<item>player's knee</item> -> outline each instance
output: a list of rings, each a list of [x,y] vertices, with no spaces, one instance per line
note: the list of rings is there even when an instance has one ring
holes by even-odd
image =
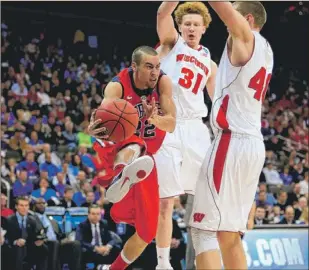
[[[223,248],[229,249],[233,248],[233,247],[241,244],[241,236],[239,232],[233,232],[219,231],[217,234],[218,240],[220,244],[221,244]]]
[[[166,198],[160,199],[160,209],[159,213],[161,217],[164,217],[169,218],[171,215],[173,210],[174,204],[174,198],[172,197],[170,198]]]
[[[134,160],[142,155],[142,147],[138,144],[134,143],[136,144],[132,144],[128,145],[124,148],[119,151],[116,156],[115,165],[118,163],[122,163],[123,162],[128,164],[132,162]]]
[[[196,256],[197,256],[202,253],[205,252],[213,250],[218,250],[219,246],[216,232],[209,231],[205,231],[194,228],[191,228],[191,232],[193,247],[194,247]]]
[[[136,233],[138,241],[135,243],[138,245],[142,248],[143,246],[147,246],[148,244],[152,242],[156,235],[156,230],[153,230],[151,229],[146,231],[140,232],[137,231]]]

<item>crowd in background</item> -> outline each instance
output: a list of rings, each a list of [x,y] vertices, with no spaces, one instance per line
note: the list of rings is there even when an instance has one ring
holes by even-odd
[[[87,128],[92,110],[102,102],[102,90],[108,81],[120,71],[131,64],[126,56],[120,59],[116,56],[109,63],[99,54],[88,55],[81,52],[81,47],[83,32],[76,31],[72,50],[65,46],[60,38],[51,43],[46,41],[44,34],[40,33],[27,40],[15,35],[9,25],[2,23],[1,58],[1,160],[1,215],[4,220],[10,218],[18,208],[15,202],[15,198],[28,198],[33,215],[44,215],[45,207],[58,206],[66,208],[77,207],[88,207],[94,204],[100,208],[100,216],[108,230],[119,235],[121,239],[118,243],[126,241],[133,229],[124,224],[116,225],[109,216],[110,203],[104,198],[105,189],[92,184],[100,161],[92,148],[93,139],[87,134]],[[298,72],[279,67],[275,71],[264,103],[262,117],[262,132],[264,136],[267,156],[256,196],[255,224],[308,224],[308,197],[309,163],[308,145],[309,137],[309,114],[308,105],[309,91],[308,82]],[[180,259],[184,258],[185,242],[182,232],[186,231],[183,219],[185,212],[185,196],[175,198],[173,246],[172,257],[176,258],[173,266],[180,264]],[[49,241],[59,241],[61,247],[62,240],[71,241],[76,247],[76,235],[70,238],[55,228],[45,233]],[[41,219],[44,229],[51,226],[43,223],[49,221]],[[8,226],[3,221],[1,227]],[[44,210],[40,209],[40,205],[44,205]],[[80,257],[77,251],[74,256]],[[1,239],[2,245],[6,239]],[[73,266],[69,269],[78,269]]]

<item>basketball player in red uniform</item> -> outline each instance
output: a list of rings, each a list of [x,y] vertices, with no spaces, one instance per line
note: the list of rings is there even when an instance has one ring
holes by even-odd
[[[114,203],[110,213],[115,222],[123,222],[135,226],[136,232],[126,243],[123,250],[116,260],[110,267],[105,269],[117,270],[124,269],[139,257],[148,244],[153,240],[156,234],[159,212],[159,200],[157,174],[152,156],[160,147],[166,132],[173,132],[175,125],[175,107],[172,97],[172,87],[170,79],[160,70],[160,62],[158,54],[152,47],[141,46],[134,51],[132,57],[132,66],[120,72],[106,87],[104,91],[104,102],[110,101],[114,99],[125,99],[137,108],[140,120],[137,130],[138,136],[134,135],[129,139],[117,144],[108,141],[108,136],[101,134],[105,131],[105,127],[99,127],[102,121],[92,119],[88,129],[89,134],[97,138],[94,147],[102,161],[102,169],[97,176],[97,180],[100,184],[105,186],[109,185],[106,195],[109,201]]]

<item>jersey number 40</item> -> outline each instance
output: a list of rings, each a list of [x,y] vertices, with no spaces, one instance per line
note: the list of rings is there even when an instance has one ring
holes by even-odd
[[[256,91],[255,95],[254,93],[254,98],[259,101],[260,101],[262,97],[262,102],[264,101],[265,97],[268,87],[272,74],[270,74],[266,75],[266,69],[263,67],[260,68],[260,69],[250,80],[248,87]],[[266,82],[265,80],[266,78]]]

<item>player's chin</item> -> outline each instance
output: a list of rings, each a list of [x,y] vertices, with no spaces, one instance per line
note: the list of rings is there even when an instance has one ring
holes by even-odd
[[[152,88],[154,88],[156,86],[157,82],[157,80],[151,80],[149,83],[149,87]]]

